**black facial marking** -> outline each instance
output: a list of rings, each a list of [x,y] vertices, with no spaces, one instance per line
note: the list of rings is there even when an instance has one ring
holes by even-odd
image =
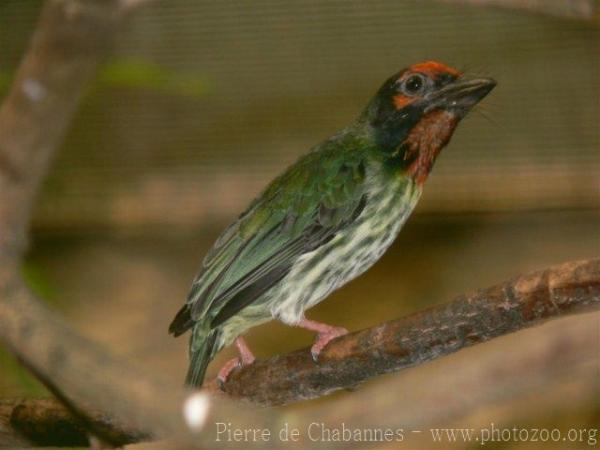
[[[384,83],[375,95],[375,103],[372,107],[374,113],[370,123],[375,127],[377,127],[384,123],[396,110],[396,109],[393,103],[393,98],[397,93],[398,88],[397,83],[398,79],[403,75],[404,71],[402,71],[394,75],[384,82]]]
[[[376,95],[374,104],[370,105],[371,109],[371,124],[375,130],[376,143],[381,150],[386,153],[386,164],[394,168],[408,167],[413,161],[414,157],[406,158],[402,144],[411,130],[419,121],[423,117],[425,105],[418,98],[440,89],[456,80],[458,76],[448,73],[440,73],[431,78],[423,73],[417,72],[410,74],[406,69],[389,78],[381,87]],[[399,109],[394,105],[394,97],[398,95],[404,95],[410,97],[415,97],[415,101]]]
[[[399,110],[395,109],[392,105],[393,110],[385,118],[379,125],[375,126],[375,133],[377,145],[387,153],[393,153],[398,150],[398,147],[411,130],[419,121],[423,114],[423,108],[419,105],[410,104]]]
[[[371,124],[376,129],[376,137],[377,145],[387,153],[391,153],[395,151],[403,138],[418,121],[422,113],[422,108],[410,104],[399,110],[394,106],[394,97],[400,94],[404,94],[404,90],[408,88],[405,81],[409,81],[412,76],[406,79],[403,79],[408,69],[406,69],[389,78],[380,88],[375,97],[376,104],[374,105],[375,113],[372,117]],[[428,84],[421,73],[414,75],[423,79],[422,90],[424,85]]]
[[[408,145],[404,144],[400,144],[394,152],[387,153],[386,157],[384,161],[384,165],[386,169],[392,172],[396,172],[399,170],[404,170],[411,166],[419,156],[416,152],[409,152]]]

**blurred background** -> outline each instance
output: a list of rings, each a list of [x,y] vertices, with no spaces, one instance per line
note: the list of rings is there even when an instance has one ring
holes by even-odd
[[[202,257],[223,227],[278,173],[301,154],[354,119],[384,79],[405,66],[433,58],[468,72],[495,77],[499,87],[465,120],[438,161],[415,214],[379,264],[310,312],[307,316],[356,330],[451,299],[462,292],[484,287],[521,273],[565,261],[597,256],[600,251],[600,20],[561,17],[511,10],[409,0],[243,1],[176,0],[157,2],[136,15],[113,56],[103,66],[83,102],[41,194],[33,225],[34,239],[25,272],[32,285],[81,332],[177,380],[184,379],[187,338],[171,339],[165,330],[184,299]],[[5,0],[0,3],[0,96],[5,92],[36,24],[41,1]],[[250,331],[249,342],[260,358],[310,345],[311,334],[272,323]],[[0,396],[41,394],[44,390],[7,354],[0,350]],[[599,409],[588,405],[568,414],[570,423],[600,423]],[[527,420],[567,420],[562,412],[534,411]],[[210,366],[209,375],[234,353],[229,348]],[[510,337],[493,344],[507,352],[516,341]],[[467,350],[474,358],[486,345]]]

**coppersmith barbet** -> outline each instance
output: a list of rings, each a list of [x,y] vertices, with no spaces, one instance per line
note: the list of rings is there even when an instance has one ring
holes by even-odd
[[[344,329],[305,319],[305,311],[320,302],[330,293],[364,272],[376,262],[391,244],[418,201],[425,182],[440,151],[449,141],[458,123],[497,84],[493,79],[467,77],[458,71],[438,62],[430,61],[410,66],[389,78],[354,122],[315,147],[273,181],[220,236],[206,256],[185,303],[170,325],[169,331],[176,336],[192,329],[189,348],[190,364],[185,383],[192,387],[200,386],[209,362],[220,349],[235,341],[241,357],[228,362],[217,376],[222,383],[235,366],[252,362],[254,358],[241,335],[250,328],[276,318],[287,324],[306,328],[319,333],[311,351],[315,359],[330,340],[348,332]]]

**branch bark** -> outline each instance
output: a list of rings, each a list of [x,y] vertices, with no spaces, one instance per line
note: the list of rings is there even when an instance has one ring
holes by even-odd
[[[114,43],[126,17],[118,0],[97,1],[87,0],[49,0],[45,5],[28,50],[18,70],[13,84],[0,108],[0,255],[15,260],[22,255],[26,248],[26,238],[34,197],[54,153],[60,144],[75,109],[98,64],[106,55]]]
[[[600,259],[567,263],[515,278],[495,286],[458,297],[452,301],[412,315],[338,338],[325,349],[320,364],[313,363],[308,349],[257,361],[232,373],[225,386],[225,392],[231,396],[263,406],[273,406],[322,396],[337,390],[351,388],[377,375],[415,366],[485,341],[565,315],[600,309]],[[44,437],[52,428],[44,424],[61,421],[69,425],[71,446],[85,438],[80,420],[55,401],[17,403],[21,409],[17,412],[4,412],[15,439],[24,434],[34,442],[52,442],[52,438]],[[337,421],[358,421],[353,412],[362,401],[361,416],[367,411],[377,415],[378,420],[394,411],[396,400],[381,400],[376,407],[374,402],[380,395],[363,393],[355,398],[336,402],[332,406],[294,415],[294,423],[306,426],[320,416],[332,418],[334,410],[338,412]],[[531,376],[548,377],[548,358],[538,358],[543,353],[531,339],[526,355],[534,362],[500,364],[498,354],[489,355],[485,371],[513,368],[511,375],[517,377],[524,365],[530,368],[539,366]],[[89,409],[87,416],[108,429],[115,439],[111,442],[126,443],[148,438],[146,434],[128,426],[110,421]],[[583,334],[568,338],[565,330],[554,339],[567,339],[571,357],[586,351],[586,343],[597,334],[594,325]],[[461,409],[452,404],[436,407],[436,413],[423,416],[430,419],[455,415]],[[468,398],[470,402],[477,402],[502,390],[497,385]],[[465,380],[455,375],[458,393],[464,386]],[[238,414],[228,416],[228,422],[243,417]],[[462,373],[456,367],[443,373]],[[253,424],[260,423],[260,412],[255,417]],[[510,356],[512,362],[520,357],[513,352]],[[413,398],[411,410],[419,403]],[[342,407],[343,404],[353,404],[352,408]],[[585,352],[581,360],[590,359]],[[384,392],[395,392],[389,386]],[[514,384],[515,380],[509,377],[508,382]],[[550,346],[549,352],[555,352],[554,347]],[[422,408],[426,399],[421,397]],[[281,420],[289,420],[282,414]]]
[[[95,72],[97,66],[109,53],[131,13],[146,0],[48,0],[43,8],[37,28],[10,90],[0,107],[0,324],[0,340],[55,396],[73,419],[73,426],[80,427],[109,445],[119,445],[123,443],[115,427],[104,425],[117,423],[121,430],[134,429],[137,436],[178,435],[187,448],[218,447],[210,436],[192,436],[181,412],[187,393],[157,376],[114,356],[93,342],[77,334],[28,290],[20,276],[20,264],[27,245],[26,239],[31,211],[35,196],[54,153],[59,146],[78,103]],[[224,400],[206,416],[221,421],[236,417],[243,423],[250,415],[243,409]],[[270,424],[271,416],[252,413],[252,417]]]
[[[517,330],[539,324],[548,319],[592,309],[600,309],[600,259],[567,263],[518,277],[492,287],[461,296],[448,303],[425,310],[412,315],[338,338],[322,351],[319,365],[313,362],[307,349],[265,360],[261,360],[233,372],[223,388],[230,396],[247,399],[262,405],[280,405],[300,400],[318,397],[340,389],[351,388],[372,377],[410,367]]]
[[[85,402],[95,404],[93,391],[102,385],[101,375],[95,381],[101,385],[85,386],[90,380],[80,376],[85,369],[91,377],[109,358],[93,344],[75,334],[50,312],[27,290],[19,276],[19,265],[27,244],[26,239],[30,215],[35,195],[54,153],[59,146],[75,109],[97,66],[112,47],[126,21],[129,9],[117,0],[48,0],[43,8],[39,22],[27,52],[18,70],[12,87],[0,107],[0,300],[0,337],[7,347],[67,405],[71,412],[85,422]],[[111,375],[115,376],[120,373],[117,365]],[[141,396],[140,386],[143,382],[137,382],[137,390]],[[110,390],[109,381],[105,380],[105,387]],[[74,368],[73,374],[65,373]],[[101,436],[103,430],[96,430]],[[95,405],[101,409],[104,405]]]
[[[86,423],[70,412],[64,405],[54,398],[43,398],[39,399],[10,399],[0,400],[0,445],[5,446],[75,446],[87,446],[89,429]],[[87,418],[93,422],[93,429],[103,429],[105,435],[110,442],[122,445],[148,440],[152,436],[139,430],[122,428],[122,424],[115,423],[111,417],[96,413],[92,413]]]

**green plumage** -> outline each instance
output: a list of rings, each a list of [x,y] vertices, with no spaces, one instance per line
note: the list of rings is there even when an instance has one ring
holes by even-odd
[[[362,273],[378,260],[394,239],[413,209],[421,193],[422,183],[439,151],[449,139],[456,125],[470,107],[493,87],[491,79],[460,83],[456,71],[431,61],[401,72],[387,80],[359,118],[350,126],[322,143],[276,178],[221,235],[204,259],[200,272],[194,281],[186,303],[173,320],[169,330],[176,336],[190,329],[190,368],[185,382],[192,387],[202,383],[207,365],[217,352],[251,327],[275,318],[294,326],[304,318],[304,311],[318,303],[334,290]],[[423,125],[418,136],[410,133],[420,121]]]
[[[196,384],[205,372],[197,367],[207,364],[217,350],[231,339],[219,343],[219,326],[251,303],[260,303],[262,294],[287,275],[298,258],[324,244],[351,224],[358,209],[365,200],[366,169],[374,156],[367,141],[353,129],[348,129],[325,142],[310,153],[304,156],[270,184],[242,215],[224,231],[205,258],[200,273],[194,281],[186,305],[171,326],[171,331],[177,335],[194,326],[190,344],[192,375],[188,375],[188,384]],[[256,323],[264,322],[271,316],[267,307],[263,317],[256,317]],[[263,292],[247,292],[258,285]]]
[[[188,300],[192,305],[192,318],[204,317],[214,319],[225,304],[239,292],[260,277],[279,267],[291,264],[293,260],[311,248],[311,239],[324,239],[328,232],[338,229],[357,207],[364,190],[364,166],[365,150],[357,143],[348,147],[348,139],[328,141],[324,146],[305,156],[269,185],[262,195],[223,233],[203,262],[203,269],[194,282]],[[343,148],[346,158],[339,158],[339,153]]]

